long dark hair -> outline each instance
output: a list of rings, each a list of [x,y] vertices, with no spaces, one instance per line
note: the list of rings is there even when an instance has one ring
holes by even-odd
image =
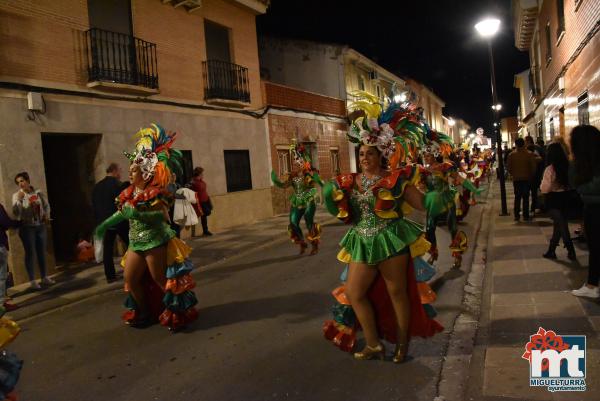
[[[573,128],[571,132],[570,141],[571,150],[573,155],[575,171],[575,185],[580,185],[589,181],[596,175],[600,175],[600,132],[596,127],[589,125],[580,125]]]
[[[552,166],[556,174],[556,178],[559,184],[560,184],[564,187],[568,187],[568,160],[565,151],[560,143],[551,143],[548,147],[546,153],[546,166]]]

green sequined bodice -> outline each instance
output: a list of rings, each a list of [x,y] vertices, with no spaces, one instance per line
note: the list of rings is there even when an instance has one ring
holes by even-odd
[[[373,236],[380,232],[384,228],[386,227],[391,223],[395,221],[395,219],[384,219],[376,215],[374,211],[375,197],[371,190],[366,191],[366,193],[361,193],[355,188],[350,195],[350,207],[351,205],[355,224],[354,229],[359,235],[368,237]]]
[[[425,180],[428,191],[432,191],[433,190],[441,192],[451,189],[450,188],[447,180],[441,173],[435,172],[430,175]]]
[[[316,188],[306,185],[304,177],[292,177],[292,186],[295,192],[291,195],[290,199],[293,207],[304,208],[308,206],[308,203],[314,201],[314,197],[316,196],[317,192]]]
[[[165,221],[158,223],[146,223],[136,219],[130,219],[129,239],[130,243],[129,248],[135,251],[142,251],[151,249],[163,245],[176,235],[174,232]]]

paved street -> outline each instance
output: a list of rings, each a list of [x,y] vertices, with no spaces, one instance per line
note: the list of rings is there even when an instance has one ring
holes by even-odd
[[[172,334],[160,326],[139,330],[125,327],[119,319],[124,295],[119,291],[107,291],[60,308],[20,320],[23,332],[10,348],[26,361],[18,388],[23,401],[82,400],[327,400],[431,400],[435,397],[443,357],[454,320],[460,311],[466,274],[461,271],[448,272],[451,262],[448,252],[440,252],[439,273],[433,281],[439,296],[436,305],[446,331],[429,340],[413,339],[410,350],[411,360],[401,365],[376,361],[356,361],[348,354],[340,351],[322,337],[321,323],[329,317],[332,298],[329,293],[337,284],[343,266],[336,261],[337,243],[347,228],[337,222],[325,227],[322,251],[316,256],[297,256],[295,248],[287,242],[270,245],[262,239],[260,249],[202,271],[196,274],[200,319],[184,332]],[[211,245],[204,245],[204,253],[213,252],[255,242],[250,231],[247,238],[236,238],[234,231],[211,238]],[[466,223],[460,227],[471,237],[481,215],[482,205],[471,210]],[[438,236],[441,250],[446,250],[450,238],[440,226]],[[465,258],[464,270],[468,270],[472,256],[472,247]],[[198,251],[195,263],[203,265]],[[285,235],[285,225],[280,225],[281,235]]]

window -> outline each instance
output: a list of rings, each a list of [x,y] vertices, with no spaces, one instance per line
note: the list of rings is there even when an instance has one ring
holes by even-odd
[[[380,85],[376,85],[376,94],[378,98],[381,98],[381,89]]]
[[[550,27],[550,23],[549,21],[546,25],[545,29],[546,49],[546,65],[547,67],[552,59],[552,53],[551,38]]]
[[[361,75],[359,75],[358,78],[358,86],[359,90],[365,91],[365,84],[364,77]]]
[[[131,9],[130,0],[114,0],[110,1],[102,0],[87,0],[88,10],[88,15],[90,28],[96,28],[131,36],[133,35],[131,15]]]
[[[549,136],[551,136],[547,139],[551,139],[554,138],[555,134],[554,118],[550,118],[549,123],[549,132],[550,130]]]
[[[537,137],[539,138],[543,138],[543,123],[544,122],[540,121],[536,124]]]
[[[277,149],[278,171],[279,178],[285,175],[290,173],[291,169],[291,158],[289,146],[278,146]]]
[[[206,54],[207,60],[216,60],[220,61],[231,62],[230,47],[229,30],[228,28],[205,19],[204,24],[206,46]]]
[[[252,189],[251,173],[249,151],[247,150],[224,150],[225,169],[226,177],[227,191],[230,192],[248,190]]]
[[[341,174],[340,173],[339,150],[337,147],[335,148],[330,148],[330,154],[332,173],[335,175]]]
[[[589,125],[589,109],[588,92],[586,91],[578,97],[577,110],[578,108],[578,121],[579,125],[586,124],[584,125]]]
[[[556,0],[557,14],[557,19],[558,23],[557,32],[556,37],[557,35],[557,47],[560,42],[565,32],[565,23],[564,4],[564,0]]]

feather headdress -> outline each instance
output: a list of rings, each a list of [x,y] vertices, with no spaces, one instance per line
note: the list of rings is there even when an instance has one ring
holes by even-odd
[[[298,144],[296,139],[292,139],[292,143],[290,145],[290,151],[292,154],[295,163],[301,167],[303,171],[308,172],[313,171],[312,161],[310,155],[307,150],[304,144]]]
[[[385,107],[378,98],[366,92],[359,91],[352,94],[358,99],[350,105],[351,113],[350,129],[348,133],[348,139],[352,142],[376,147],[387,160],[393,169],[409,155],[415,155],[418,149],[424,145],[424,128],[421,116],[414,105],[392,101]]]
[[[179,176],[182,174],[182,161],[183,157],[181,152],[171,148],[176,137],[176,133],[168,133],[160,125],[153,123],[149,127],[140,129],[135,136],[138,137],[133,154],[125,151],[125,154],[132,163],[139,166],[145,181],[152,179],[151,186],[167,187],[172,172]]]

